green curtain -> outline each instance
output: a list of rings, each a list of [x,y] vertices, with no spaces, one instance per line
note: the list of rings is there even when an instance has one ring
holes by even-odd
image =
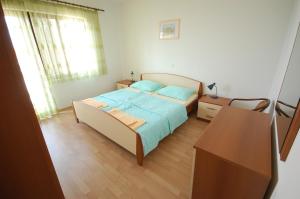
[[[68,80],[79,79],[87,77],[97,76],[106,73],[106,67],[103,52],[103,46],[98,44],[100,43],[94,40],[100,38],[94,35],[89,26],[90,22],[87,23],[86,18],[77,18],[36,13],[30,13],[31,18],[33,23],[33,27],[42,58],[44,62],[48,77],[50,82],[64,81]]]
[[[70,6],[61,5],[61,4],[36,0],[2,0],[4,9],[14,11],[24,11],[29,13],[33,24],[34,33],[36,37],[40,54],[44,63],[45,71],[48,79],[50,83],[96,76],[108,73],[104,56],[104,52],[98,14],[97,11],[78,8]]]
[[[41,58],[40,57],[38,51],[26,12],[15,11],[5,10],[6,19],[10,34],[14,47],[23,76],[28,91],[35,110],[38,117],[42,119],[49,117],[57,112],[56,106],[52,95],[50,91],[50,87],[46,75]]]
[[[101,32],[99,22],[99,17],[97,11],[62,5],[57,3],[34,0],[1,0],[17,55],[29,93],[38,116],[44,118],[56,113],[56,106],[50,90],[52,84],[58,82],[91,77],[106,74],[107,70],[104,55]]]

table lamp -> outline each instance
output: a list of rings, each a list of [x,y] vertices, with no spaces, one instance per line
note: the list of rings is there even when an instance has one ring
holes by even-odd
[[[207,86],[211,91],[215,86],[216,90],[216,94],[214,95],[208,95],[212,98],[218,98],[217,92],[217,88],[216,83],[213,83]]]

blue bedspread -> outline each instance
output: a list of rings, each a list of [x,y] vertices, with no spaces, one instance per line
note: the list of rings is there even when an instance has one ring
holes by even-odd
[[[145,124],[140,127],[136,130],[140,135],[143,143],[144,151],[144,155],[146,155],[155,148],[156,148],[160,140],[161,140],[172,132],[187,120],[187,114],[186,107],[182,105],[162,99],[158,97],[154,96],[141,92],[135,92],[128,89],[119,90],[107,93],[94,97],[95,100],[104,102],[110,105],[103,110],[107,111],[113,108],[117,108],[131,115],[146,120]]]

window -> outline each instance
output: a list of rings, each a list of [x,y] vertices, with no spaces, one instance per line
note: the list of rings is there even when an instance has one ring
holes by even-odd
[[[13,44],[26,86],[37,115],[41,118],[44,118],[48,116],[56,113],[55,103],[51,94],[48,81],[46,81],[46,76],[44,72],[41,59],[38,55],[38,50],[34,41],[34,37],[31,31],[26,31],[30,26],[29,20],[25,17],[25,13],[19,13],[14,16],[10,13],[11,15],[5,17]]]
[[[28,91],[37,114],[40,118],[44,118],[56,113],[55,101],[51,92],[51,86],[53,83],[101,75],[106,73],[106,68],[98,15],[96,11],[72,7],[43,1],[23,0],[1,0],[5,12],[6,20],[21,69]]]
[[[99,56],[102,60],[101,54],[97,48],[99,49],[99,45],[94,45],[96,44],[93,38],[93,34],[90,29],[89,22],[83,18],[77,18],[56,16],[36,13],[30,13],[29,17],[33,24],[33,31],[36,38],[38,47],[44,63],[47,73],[49,79],[54,82],[93,76],[96,75],[103,74],[103,70],[102,70],[104,63],[98,60]]]

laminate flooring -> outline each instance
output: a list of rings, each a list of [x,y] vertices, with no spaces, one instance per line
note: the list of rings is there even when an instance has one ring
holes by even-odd
[[[137,166],[136,157],[115,143],[88,126],[82,123],[76,123],[72,110],[67,110],[49,119],[41,121],[41,127],[53,162],[61,185],[66,198],[71,199],[91,198],[108,199],[112,198],[163,199],[189,198],[191,190],[193,154],[193,146],[208,124],[202,120],[197,120],[195,115],[191,115],[187,122],[180,127],[171,135],[162,140],[157,148],[145,157],[143,166]]]

